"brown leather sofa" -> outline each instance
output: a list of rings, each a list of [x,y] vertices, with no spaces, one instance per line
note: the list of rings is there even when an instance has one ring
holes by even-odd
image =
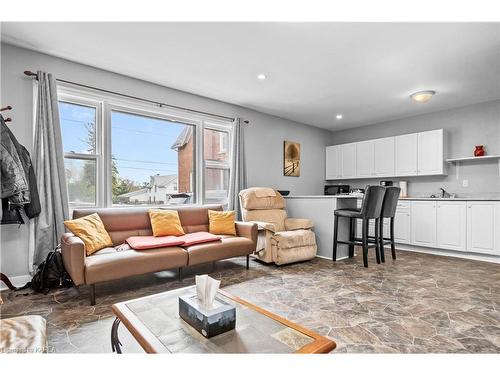
[[[141,274],[176,268],[179,272],[179,280],[182,276],[182,268],[194,265],[235,257],[247,256],[247,270],[249,266],[249,255],[255,251],[257,242],[257,225],[252,223],[236,222],[237,236],[222,236],[220,241],[183,247],[176,246],[144,250],[134,250],[124,242],[129,236],[153,235],[147,208],[106,208],[98,209],[75,209],[72,214],[74,219],[95,213],[98,213],[113,242],[114,247],[102,249],[90,256],[86,256],[83,242],[71,233],[64,234],[61,240],[61,249],[64,264],[75,285],[89,285],[91,289],[91,304],[95,305],[95,284]],[[200,231],[208,231],[208,210],[222,210],[222,206],[218,205],[210,206],[189,206],[168,208],[178,210],[181,223],[185,232],[190,233]]]

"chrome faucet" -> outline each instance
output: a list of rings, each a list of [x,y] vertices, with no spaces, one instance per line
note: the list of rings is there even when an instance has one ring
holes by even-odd
[[[441,192],[441,198],[451,197],[449,196],[451,195],[447,192],[446,191],[444,188],[440,188]]]

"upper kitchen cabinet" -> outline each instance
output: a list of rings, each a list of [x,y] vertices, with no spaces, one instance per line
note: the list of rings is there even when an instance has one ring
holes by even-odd
[[[357,177],[356,170],[356,143],[351,143],[347,144],[340,145],[341,174],[342,178],[353,178]]]
[[[326,168],[325,175],[325,179],[337,179],[342,177],[341,170],[341,161],[340,146],[333,145],[335,146],[330,146],[326,147],[326,162],[325,164]]]
[[[357,177],[364,178],[373,177],[375,173],[374,170],[375,165],[374,162],[374,141],[370,140],[371,141],[358,142],[356,145],[356,173]]]
[[[444,154],[445,146],[443,129],[370,140],[359,142],[326,147],[326,179],[342,179],[413,176],[424,175],[441,175],[445,174]]]
[[[374,176],[381,177],[389,177],[394,176],[395,170],[395,137],[389,137],[387,138],[376,139],[373,141],[374,161]]]
[[[443,154],[444,144],[443,129],[436,130],[418,133],[418,152],[417,175],[437,175],[444,174],[444,163]]]
[[[398,136],[395,137],[395,153],[394,157],[395,161],[395,176],[412,176],[417,175],[418,151],[418,133],[414,134],[410,134]]]

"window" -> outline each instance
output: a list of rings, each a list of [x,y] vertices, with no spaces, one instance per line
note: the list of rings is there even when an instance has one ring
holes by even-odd
[[[112,204],[117,205],[151,205],[178,204],[180,200],[170,201],[171,197],[183,193],[187,195],[182,203],[195,203],[194,191],[190,177],[194,167],[194,148],[193,125],[172,122],[167,120],[130,113],[117,111],[111,111],[112,171]]]
[[[205,172],[204,177],[204,202],[209,203],[227,203],[229,188],[229,180],[230,162],[229,155],[227,151],[227,145],[230,132],[226,129],[217,127],[208,123],[205,127],[203,136],[204,148]]]
[[[89,91],[60,86],[58,92],[67,185],[71,208],[87,206],[106,206],[167,205],[201,203],[227,203],[229,186],[231,122],[197,116],[121,98]]]
[[[64,161],[70,206],[95,206],[97,203],[97,166],[99,157],[97,153],[97,119],[98,110],[96,106],[84,105],[70,102],[60,101],[59,106],[62,138],[63,142]]]

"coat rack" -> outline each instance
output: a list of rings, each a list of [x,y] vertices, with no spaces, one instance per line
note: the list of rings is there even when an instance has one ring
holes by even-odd
[[[0,109],[0,112],[11,110],[12,110],[12,106],[9,105]],[[9,117],[4,119],[5,122],[10,122],[13,120]]]

